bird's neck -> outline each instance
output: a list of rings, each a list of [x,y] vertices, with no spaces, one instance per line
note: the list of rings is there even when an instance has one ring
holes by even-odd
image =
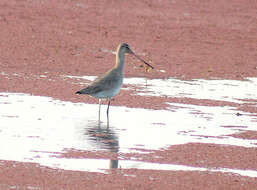
[[[122,73],[124,71],[125,63],[125,53],[122,51],[117,51],[116,58],[116,63],[115,67],[120,70],[121,70]]]

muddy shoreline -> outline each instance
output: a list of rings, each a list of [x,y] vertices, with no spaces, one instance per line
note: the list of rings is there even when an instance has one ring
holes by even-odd
[[[68,0],[63,1],[37,0],[33,1],[1,0],[0,5],[0,92],[10,92],[25,93],[74,102],[97,103],[94,98],[77,96],[73,93],[84,86],[77,81],[60,76],[94,76],[102,74],[114,65],[115,57],[112,53],[118,44],[125,41],[130,44],[133,50],[155,67],[154,72],[147,73],[140,67],[140,63],[128,55],[125,73],[125,77],[132,77],[159,78],[163,79],[173,77],[185,80],[201,78],[208,79],[223,79],[244,80],[248,77],[257,77],[257,45],[256,30],[257,26],[256,17],[257,4],[253,1],[225,1],[221,0],[215,1],[168,1],[119,1],[115,0],[98,2],[83,0],[76,1]],[[44,189],[144,189],[207,189],[238,189],[247,190],[256,188],[256,178],[248,177],[232,174],[206,172],[127,169],[111,170],[109,174],[73,171],[44,167],[34,163],[15,162],[10,160],[0,160],[0,188],[7,189],[13,187],[25,189],[37,188]],[[127,159],[133,157],[150,162],[161,163],[186,164],[191,166],[216,167],[256,170],[257,166],[256,148],[247,148],[212,144],[190,143],[182,145],[171,146],[167,149],[155,151],[150,154],[135,154],[119,155]],[[242,105],[230,102],[192,99],[188,98],[146,97],[133,96],[133,91],[122,91],[111,105],[153,109],[166,109],[166,102],[171,102],[197,105],[220,106],[234,106],[240,111],[245,111],[257,115],[257,107],[252,103]],[[73,151],[63,157],[91,157],[108,159],[110,155],[103,152],[83,152],[79,154]],[[238,138],[256,139],[256,131],[243,131],[233,137]]]

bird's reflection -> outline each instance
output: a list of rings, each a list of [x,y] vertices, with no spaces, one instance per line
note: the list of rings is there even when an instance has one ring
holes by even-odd
[[[119,144],[119,140],[117,135],[112,129],[102,125],[97,122],[91,122],[89,123],[88,123],[85,133],[86,137],[87,135],[89,139],[89,143],[101,150],[107,150],[113,153],[115,153],[115,158],[110,160],[110,169],[113,168],[118,168],[118,158]]]

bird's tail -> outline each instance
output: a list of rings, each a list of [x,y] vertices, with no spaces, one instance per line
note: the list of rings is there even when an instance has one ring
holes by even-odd
[[[82,92],[80,91],[78,91],[74,94],[82,94]]]
[[[90,94],[90,89],[88,88],[84,88],[84,89],[78,91],[74,94]]]

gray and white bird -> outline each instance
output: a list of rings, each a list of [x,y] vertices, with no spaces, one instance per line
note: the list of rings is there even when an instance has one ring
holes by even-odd
[[[107,116],[107,123],[109,127],[109,110],[110,102],[114,96],[116,96],[119,92],[123,84],[125,61],[125,55],[126,53],[134,55],[134,56],[145,64],[152,69],[154,68],[138,56],[131,50],[130,46],[126,43],[122,43],[117,47],[116,54],[116,63],[114,67],[103,75],[103,76],[99,77],[95,80],[88,86],[85,88],[81,90],[76,92],[76,94],[83,94],[91,96],[99,99],[99,122],[101,121],[100,120],[101,99],[108,99]]]

